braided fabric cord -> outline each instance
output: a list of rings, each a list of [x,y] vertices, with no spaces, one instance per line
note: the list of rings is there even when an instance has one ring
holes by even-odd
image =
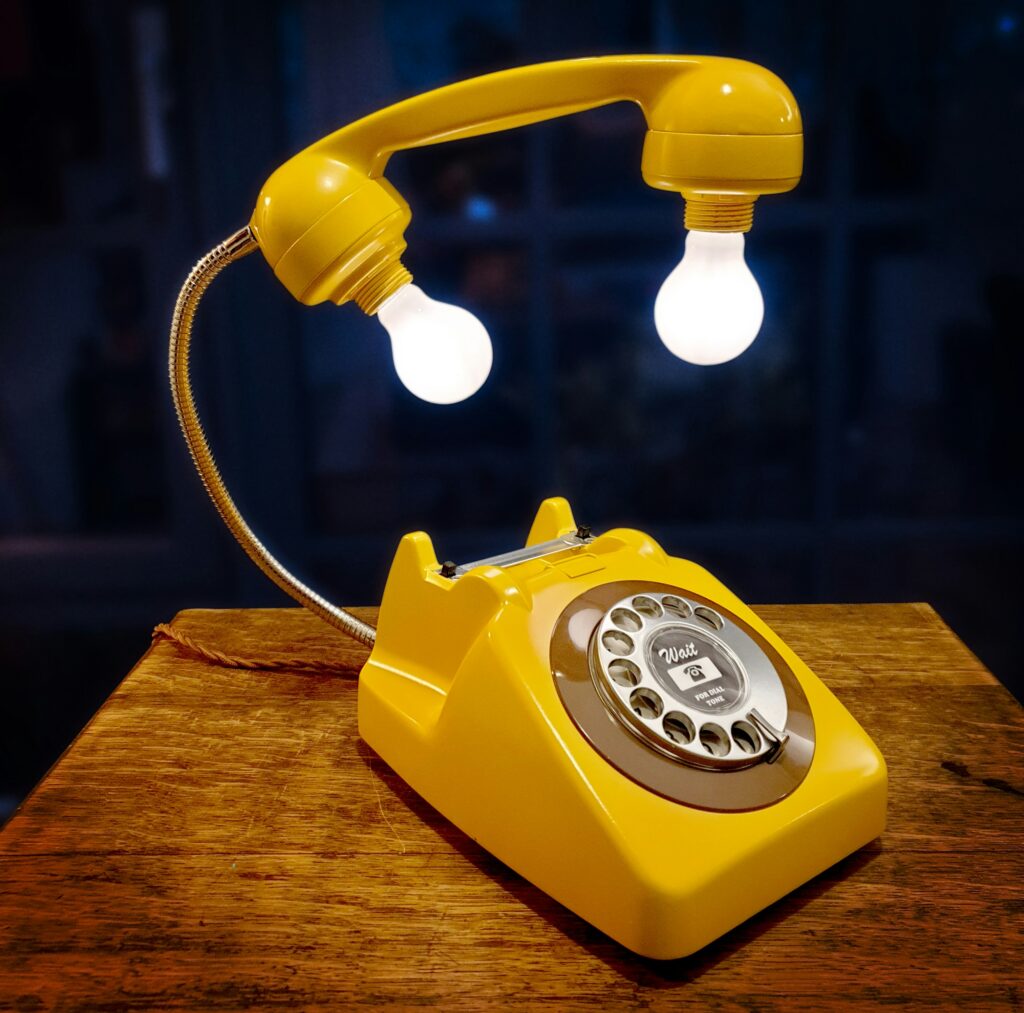
[[[212,281],[226,266],[254,251],[258,246],[252,231],[247,227],[234,234],[205,255],[193,268],[179,293],[172,320],[169,345],[169,376],[177,416],[196,468],[211,499],[229,530],[256,565],[279,587],[312,612],[361,643],[372,647],[376,630],[352,614],[330,603],[298,579],[277,560],[253,532],[237,508],[224,483],[199,420],[191,385],[189,359],[193,321],[199,301]],[[269,667],[263,664],[252,667]]]
[[[282,671],[357,676],[357,668],[328,659],[293,658],[269,659],[231,655],[209,646],[177,630],[167,623],[160,623],[152,631],[153,643],[163,639],[171,642],[188,654],[221,667],[238,669],[268,671]]]

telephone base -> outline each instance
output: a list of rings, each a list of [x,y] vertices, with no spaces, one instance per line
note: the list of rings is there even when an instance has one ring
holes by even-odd
[[[459,828],[532,883],[625,946],[645,956],[666,959],[689,955],[876,837],[885,826],[887,775],[884,761],[872,741],[835,697],[765,623],[708,572],[692,562],[668,556],[650,537],[621,528],[593,537],[579,532],[565,499],[542,503],[526,545],[512,562],[485,561],[445,577],[426,533],[407,534],[398,548],[382,602],[376,644],[359,678],[359,734],[408,784]],[[684,627],[663,621],[671,603],[683,597],[690,612],[701,607],[736,627],[731,643],[711,630],[704,639],[721,650],[689,668],[694,678],[716,680],[725,708],[732,705],[727,682],[733,660],[745,680],[734,695],[764,693],[765,707],[788,723],[785,741],[771,743],[773,721],[754,726],[757,749],[716,713],[690,742],[664,737],[670,715],[630,717],[628,704],[616,712],[616,683],[602,687],[601,672],[621,673],[595,646],[608,600],[630,599],[642,613],[649,597],[662,619],[644,619],[648,654],[634,656],[640,668],[666,630]],[[678,709],[678,724],[696,722],[715,699],[668,683],[664,672],[654,672],[661,696]],[[780,677],[759,690],[755,672],[741,654],[748,639]],[[726,744],[704,740],[705,727],[725,726]]]

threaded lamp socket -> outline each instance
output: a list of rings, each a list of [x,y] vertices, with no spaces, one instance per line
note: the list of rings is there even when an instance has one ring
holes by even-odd
[[[685,197],[685,229],[690,230],[723,233],[749,232],[752,226],[755,197],[713,196],[689,196]]]
[[[375,270],[362,280],[352,293],[352,298],[363,312],[370,316],[375,314],[383,302],[412,280],[412,275],[398,258],[386,260]]]

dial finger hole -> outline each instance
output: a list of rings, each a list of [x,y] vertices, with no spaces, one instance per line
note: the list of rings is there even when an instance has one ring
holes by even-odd
[[[699,735],[700,741],[704,749],[713,756],[720,757],[727,755],[730,750],[730,741],[725,731],[717,725],[709,723],[702,726]]]
[[[630,704],[633,710],[639,717],[650,720],[655,719],[660,716],[663,710],[663,703],[661,697],[653,690],[646,687],[642,687],[633,691],[630,697]]]
[[[761,747],[761,740],[759,734],[752,725],[744,721],[737,721],[732,726],[732,738],[740,749],[746,754],[755,754]]]
[[[689,604],[679,597],[669,595],[662,598],[662,604],[666,612],[683,619],[689,618],[691,614],[691,608]]]
[[[704,606],[696,606],[693,611],[695,616],[716,631],[723,629],[723,620],[716,612]]]
[[[608,630],[602,636],[602,642],[605,648],[613,654],[621,656],[630,654],[634,648],[634,640],[624,632],[617,630]]]
[[[650,618],[659,618],[662,614],[662,608],[655,599],[647,596],[639,596],[633,599],[632,604],[633,608],[641,615]]]
[[[627,608],[616,608],[611,613],[610,617],[613,624],[621,630],[631,633],[639,630],[642,625],[642,620],[638,614]]]
[[[692,742],[696,734],[694,725],[688,716],[680,712],[675,711],[669,713],[664,717],[662,725],[665,733],[671,740],[682,746]]]
[[[625,659],[617,659],[610,663],[607,670],[610,677],[616,684],[625,688],[635,687],[641,680],[641,674],[637,665]]]

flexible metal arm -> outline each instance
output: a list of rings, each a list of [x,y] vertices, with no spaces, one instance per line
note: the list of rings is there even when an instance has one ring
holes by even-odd
[[[190,382],[189,361],[193,321],[199,301],[213,280],[225,267],[254,251],[258,244],[247,226],[225,240],[203,257],[193,268],[179,293],[172,320],[169,345],[169,377],[177,416],[196,468],[210,497],[231,533],[262,572],[294,599],[329,623],[360,642],[372,647],[376,635],[375,630],[352,614],[330,603],[303,583],[276,559],[249,527],[229,494],[211,451],[198,415]]]

